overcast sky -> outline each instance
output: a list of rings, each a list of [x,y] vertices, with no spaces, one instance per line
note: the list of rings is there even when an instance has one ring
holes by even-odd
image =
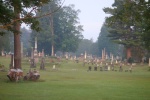
[[[85,39],[91,39],[91,38],[95,41],[96,41],[99,35],[101,28],[101,27],[103,24],[105,20],[105,17],[108,16],[108,15],[103,12],[103,8],[106,7],[111,7],[111,6],[114,2],[114,0],[65,0],[64,6],[65,5],[74,4],[75,6],[75,10],[80,9],[81,12],[80,12],[79,16],[78,16],[80,20],[80,24],[83,25],[84,32],[82,33]]]

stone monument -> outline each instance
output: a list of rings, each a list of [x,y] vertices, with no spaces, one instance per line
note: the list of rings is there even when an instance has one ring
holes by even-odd
[[[37,49],[37,36],[35,39],[35,44],[34,53],[34,57],[35,63],[38,63],[39,59]]]

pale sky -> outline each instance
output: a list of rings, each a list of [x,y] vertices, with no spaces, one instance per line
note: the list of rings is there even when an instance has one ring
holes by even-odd
[[[75,6],[75,10],[80,9],[81,12],[79,14],[80,24],[83,25],[84,32],[82,33],[85,39],[90,39],[92,38],[94,42],[96,41],[98,37],[102,26],[105,20],[105,17],[108,16],[108,15],[103,12],[103,8],[106,7],[111,7],[111,6],[114,2],[114,0],[65,0],[64,6],[65,5],[74,4]]]

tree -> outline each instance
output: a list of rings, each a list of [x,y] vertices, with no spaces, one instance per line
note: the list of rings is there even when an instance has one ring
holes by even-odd
[[[92,40],[84,39],[79,43],[78,51],[77,49],[76,53],[79,57],[82,53],[83,55],[86,50],[87,54],[91,54],[91,47],[93,43],[93,41]]]
[[[43,49],[45,50],[45,53],[49,54],[51,51],[51,45],[53,41],[54,43],[55,52],[59,50],[59,51],[66,52],[75,52],[77,49],[81,38],[82,40],[82,36],[81,32],[83,31],[82,27],[79,22],[78,20],[78,16],[79,10],[75,10],[73,5],[69,5],[71,6],[65,6],[63,7],[58,11],[52,15],[53,17],[53,22],[54,36],[52,36],[51,31],[50,24],[50,20],[49,16],[44,17],[39,19],[40,23],[40,25],[42,29],[40,32],[33,32],[32,37],[33,39],[36,35],[38,38],[38,49],[39,51]],[[49,6],[52,6],[50,7],[52,11],[58,7],[59,5],[60,4],[56,1],[54,2],[50,2],[52,3],[43,6],[40,13],[39,11],[37,14],[38,15],[43,14],[48,12],[47,9],[49,9]]]
[[[6,52],[10,51],[10,34],[5,34],[2,36],[0,36],[0,51],[8,51]]]
[[[79,44],[78,50],[76,51],[76,55],[79,56],[82,54],[86,53],[85,52],[85,50],[87,54],[91,54],[98,57],[99,56],[98,43],[97,41],[95,42],[94,43],[92,39],[88,40],[90,39],[82,39],[82,40]]]
[[[143,31],[142,38],[144,46],[147,50],[150,50],[150,16],[149,18],[150,14],[150,0],[146,1],[148,0],[141,0],[139,3],[138,7],[140,8],[141,20]]]
[[[31,42],[30,44],[31,36],[31,30],[24,27],[22,28],[21,29],[21,41],[23,44],[23,52],[26,52],[27,55],[31,50]]]
[[[102,56],[102,54],[101,53],[104,48],[105,48],[105,49],[108,54],[113,53],[111,54],[118,56],[116,55],[121,56],[123,55],[120,55],[122,51],[120,47],[119,49],[120,46],[112,41],[110,37],[107,36],[111,33],[107,32],[109,31],[109,28],[106,27],[105,24],[104,24],[101,29],[101,31],[98,38],[98,45],[99,51],[99,55]]]
[[[30,25],[32,29],[39,30],[38,23],[38,22],[34,17],[33,19],[34,13],[33,11],[40,7],[44,3],[46,3],[50,0],[3,0],[1,1],[0,2],[0,19],[4,19],[2,20],[0,20],[0,24],[1,24],[0,28],[4,30],[1,30],[0,33],[2,35],[6,33],[5,30],[13,32],[14,36],[14,68],[21,68],[21,52],[20,35],[20,26],[23,22]],[[32,10],[28,12],[28,8],[32,9]]]
[[[142,46],[141,35],[142,30],[141,23],[137,21],[141,19],[140,16],[141,16],[139,12],[138,13],[139,7],[137,7],[137,2],[133,0],[115,0],[114,4],[112,6],[115,8],[104,8],[104,12],[110,14],[111,14],[111,16],[106,18],[106,24],[109,28],[110,29],[109,34],[110,32],[109,37],[111,37],[111,39],[120,44],[124,45],[125,49],[126,47],[127,55],[127,59],[131,57],[132,56],[131,51],[132,50],[131,48],[135,46],[137,47],[141,47]]]

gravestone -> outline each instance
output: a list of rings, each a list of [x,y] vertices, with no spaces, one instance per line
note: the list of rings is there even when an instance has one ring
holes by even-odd
[[[100,71],[103,71],[103,65],[101,61],[100,66]]]
[[[95,66],[94,69],[94,71],[97,71],[97,66]]]
[[[91,71],[92,67],[90,66],[89,65],[88,71]]]
[[[104,67],[104,70],[107,71],[108,71],[108,63],[106,63]]]
[[[5,56],[4,50],[2,50],[1,53],[2,56]]]
[[[122,64],[123,63],[120,63],[119,70],[121,73],[123,71]]]
[[[45,57],[44,49],[42,49],[42,57]]]
[[[108,65],[108,71],[110,71],[110,65]]]
[[[45,61],[43,57],[41,60],[40,68],[41,70],[45,70]]]
[[[28,73],[25,75],[23,79],[25,80],[29,80],[34,81],[38,80],[40,77],[39,70],[38,72],[35,68],[32,72],[31,68]]]
[[[129,72],[132,72],[132,66],[133,68],[132,63],[129,68]]]
[[[111,70],[114,71],[114,64],[111,64]]]
[[[35,60],[33,59],[31,59],[30,62],[30,68],[36,68]]]
[[[23,77],[23,71],[20,69],[10,69],[8,72],[7,76],[10,80],[11,81],[16,81],[17,82],[19,80]]]

